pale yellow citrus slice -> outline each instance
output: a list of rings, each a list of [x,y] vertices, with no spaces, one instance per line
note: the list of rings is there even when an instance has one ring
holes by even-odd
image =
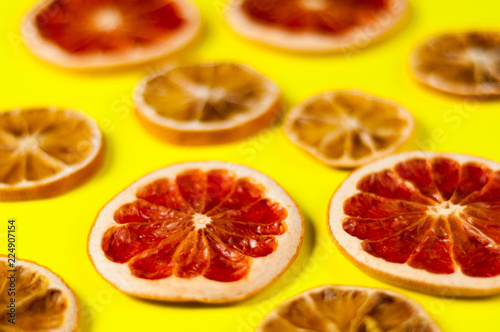
[[[189,0],[102,0],[98,1],[76,0],[45,0],[36,5],[24,18],[21,28],[23,38],[26,44],[33,53],[42,59],[58,66],[81,69],[111,67],[134,64],[159,58],[177,51],[194,40],[201,28],[201,15],[196,6]]]
[[[9,201],[45,198],[55,196],[67,191],[84,182],[92,176],[100,167],[104,159],[103,138],[96,122],[88,116],[80,112],[47,108],[41,109],[12,110],[0,113],[0,200]]]
[[[311,332],[316,331],[331,332],[440,332],[441,330],[423,308],[416,302],[394,291],[353,286],[324,285],[304,292],[278,305],[261,323],[255,332]]]
[[[275,83],[246,66],[232,63],[209,63],[205,64],[180,65],[152,75],[146,78],[137,86],[134,101],[139,119],[148,130],[160,138],[172,143],[188,145],[199,145],[225,143],[245,138],[271,125],[279,115],[280,107],[280,89]]]
[[[337,92],[328,92],[312,97],[292,108],[285,122],[285,131],[291,141],[321,161],[331,166],[350,168],[359,166],[381,157],[391,154],[408,140],[414,130],[414,120],[411,114],[404,108],[393,102],[375,97],[359,91],[339,91]]]
[[[371,163],[353,172],[338,189],[331,200],[328,225],[331,236],[343,254],[365,272],[375,277],[396,285],[440,296],[463,297],[487,296],[500,293],[500,163],[472,156],[458,154],[415,151],[390,156]]]
[[[500,32],[475,32],[471,33],[450,34],[439,36],[431,39],[416,48],[411,57],[410,64],[414,75],[419,81],[431,87],[448,93],[469,96],[500,96]]]
[[[277,183],[265,175],[249,167],[225,162],[204,161],[170,165],[143,177],[124,190],[105,205],[98,215],[89,235],[88,250],[90,258],[97,272],[113,285],[122,291],[135,296],[166,301],[194,301],[214,303],[231,302],[246,298],[266,287],[282,274],[294,260],[300,249],[304,231],[304,222],[300,211],[293,201]]]
[[[248,39],[286,50],[302,52],[321,52],[344,51],[365,46],[394,30],[403,20],[407,12],[408,4],[406,0],[254,0],[233,0],[228,2],[225,11],[225,17],[230,26],[239,34]]]
[[[15,266],[11,266],[12,260],[8,260],[6,256],[0,256],[0,331],[7,332],[76,332],[79,324],[79,301],[73,292],[57,274],[33,262],[16,259]],[[8,294],[15,291],[15,297]],[[14,303],[15,308],[10,304]],[[9,322],[12,318],[14,321]]]

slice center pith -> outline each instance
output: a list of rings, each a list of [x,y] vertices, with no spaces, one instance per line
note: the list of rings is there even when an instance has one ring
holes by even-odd
[[[203,214],[201,214],[197,213],[192,216],[195,228],[195,230],[202,229],[206,228],[206,227],[212,220],[211,218]]]
[[[451,215],[460,216],[463,211],[464,211],[464,207],[456,204],[454,204],[448,201],[446,201],[429,208],[427,212],[428,215],[436,218],[439,217],[447,217]]]

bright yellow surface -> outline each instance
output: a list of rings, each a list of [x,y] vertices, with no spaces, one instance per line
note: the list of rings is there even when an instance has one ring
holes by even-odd
[[[108,148],[106,164],[100,173],[88,183],[55,199],[18,203],[0,204],[0,252],[6,253],[7,218],[17,218],[18,232],[18,255],[46,265],[61,275],[74,289],[81,301],[83,311],[82,331],[108,332],[113,331],[251,331],[266,313],[280,301],[306,289],[326,283],[363,285],[396,289],[421,303],[446,331],[500,331],[498,316],[500,297],[478,300],[447,300],[398,289],[368,277],[349,263],[335,248],[326,231],[326,211],[330,196],[348,173],[325,167],[301,152],[286,139],[281,128],[265,132],[249,140],[225,146],[198,148],[185,148],[168,145],[153,138],[141,127],[131,109],[130,95],[135,83],[160,65],[152,64],[137,68],[104,73],[74,73],[42,62],[29,53],[19,38],[19,21],[31,4],[32,0],[0,1],[0,109],[49,105],[81,109],[93,116],[100,124],[105,134]],[[238,162],[252,166],[275,178],[297,201],[307,219],[306,235],[300,256],[285,275],[260,294],[238,304],[222,306],[162,304],[131,298],[112,288],[93,270],[86,253],[87,233],[99,209],[120,190],[144,174],[171,163],[199,159],[217,159]],[[374,94],[396,100],[413,112],[418,128],[413,143],[413,148],[470,153],[500,161],[500,129],[500,102],[469,102],[432,91],[417,84],[408,74],[407,59],[412,47],[428,37],[442,32],[498,28],[498,2],[494,0],[458,1],[412,0],[410,22],[396,35],[371,47],[354,53],[322,56],[301,56],[284,53],[253,44],[237,36],[226,27],[221,15],[222,0],[197,0],[206,19],[205,33],[197,44],[180,56],[185,61],[228,60],[248,63],[269,76],[281,85],[288,105],[292,105],[315,93],[330,89],[358,88]]]

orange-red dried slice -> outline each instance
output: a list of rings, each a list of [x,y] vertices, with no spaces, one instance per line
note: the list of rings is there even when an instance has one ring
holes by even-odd
[[[11,266],[12,260],[8,260],[6,256],[0,256],[0,331],[13,332],[23,332],[27,331],[40,332],[50,331],[55,332],[76,332],[79,324],[79,301],[72,291],[59,276],[46,268],[32,262],[16,259],[15,266]],[[15,313],[9,306],[11,302],[11,298],[15,298]],[[15,296],[9,295],[11,291],[15,291]],[[14,319],[15,324],[8,320]]]
[[[448,93],[469,96],[500,96],[500,32],[474,32],[472,33],[449,34],[432,38],[416,48],[411,57],[410,64],[414,75],[419,81],[431,87]]]
[[[276,47],[293,51],[306,52],[318,52],[343,51],[356,47],[363,47],[391,31],[402,21],[407,11],[408,4],[406,0],[257,0],[232,0],[227,6],[225,16],[230,26],[239,34],[246,38]]]
[[[410,112],[394,102],[382,99],[357,91],[340,91],[338,92],[327,92],[310,98],[294,107],[290,112],[285,121],[285,132],[291,141],[316,158],[330,166],[349,168],[360,166],[393,153],[409,139],[413,131],[414,125],[414,119]]]
[[[201,15],[195,5],[188,0],[47,0],[41,2],[31,10],[22,23],[22,34],[26,44],[33,53],[44,60],[59,66],[71,68],[96,68],[120,66],[143,62],[162,57],[179,50],[191,42],[197,35],[201,27]]]
[[[151,133],[168,142],[186,145],[205,145],[231,142],[245,138],[273,124],[280,113],[280,89],[275,83],[246,66],[232,63],[208,63],[176,66],[160,73],[156,73],[146,78],[138,85],[134,98],[137,114],[141,122]]]
[[[98,273],[120,290],[139,297],[170,301],[229,302],[245,298],[264,288],[285,271],[295,258],[300,248],[304,229],[302,216],[292,199],[273,180],[259,172],[247,167],[230,163],[214,162],[195,162],[171,165],[143,177],[112,199],[99,213],[90,233],[88,248],[90,258]]]
[[[88,116],[82,113],[69,110],[49,109],[29,109],[25,110],[13,110],[0,113],[0,200],[7,201],[25,200],[52,197],[63,193],[83,183],[91,177],[100,167],[104,158],[103,138],[96,122]]]
[[[440,329],[419,303],[393,291],[352,286],[324,285],[304,292],[293,297],[278,305],[259,325],[255,332],[293,332],[320,331],[351,332],[355,331],[374,332],[390,331],[395,332],[440,332]]]
[[[500,293],[500,163],[468,155],[425,152],[411,152],[392,156],[367,165],[354,172],[338,189],[331,202],[329,216],[329,228],[333,239],[344,254],[359,267],[371,275],[391,283],[420,291],[443,296],[482,296]]]

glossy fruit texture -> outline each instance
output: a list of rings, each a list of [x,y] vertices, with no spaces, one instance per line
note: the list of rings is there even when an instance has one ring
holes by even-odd
[[[137,201],[121,206],[115,213],[114,220],[120,224],[107,230],[102,239],[102,248],[107,258],[116,263],[127,263],[134,276],[146,279],[162,279],[174,276],[181,278],[191,278],[199,276],[221,282],[232,282],[244,278],[249,272],[253,258],[268,256],[276,250],[278,243],[274,237],[286,233],[287,225],[283,221],[287,216],[287,211],[277,203],[265,198],[265,189],[259,184],[247,178],[236,178],[232,172],[227,170],[211,170],[206,172],[193,168],[177,175],[175,179],[167,178],[160,179],[140,188],[136,195]]]
[[[344,204],[344,212],[348,217],[343,220],[343,230],[362,241],[363,250],[374,256],[393,263],[407,264],[417,269],[422,269],[435,274],[451,274],[460,269],[467,277],[492,277],[500,275],[500,171],[493,171],[481,162],[470,162],[461,164],[451,158],[437,157],[430,159],[413,158],[397,164],[394,168],[367,175],[357,183],[357,187],[360,192],[346,200]]]
[[[242,8],[245,13],[254,20],[262,23],[280,27],[284,29],[299,32],[312,32],[326,34],[336,34],[344,32],[348,30],[374,21],[379,13],[388,9],[389,4],[389,0],[343,0],[339,1],[331,0],[244,0],[242,4]]]
[[[167,38],[181,28],[185,22],[178,7],[173,1],[163,0],[55,0],[36,15],[35,21],[36,27],[43,38],[55,43],[67,52],[77,55],[125,51],[134,48],[146,47]]]

